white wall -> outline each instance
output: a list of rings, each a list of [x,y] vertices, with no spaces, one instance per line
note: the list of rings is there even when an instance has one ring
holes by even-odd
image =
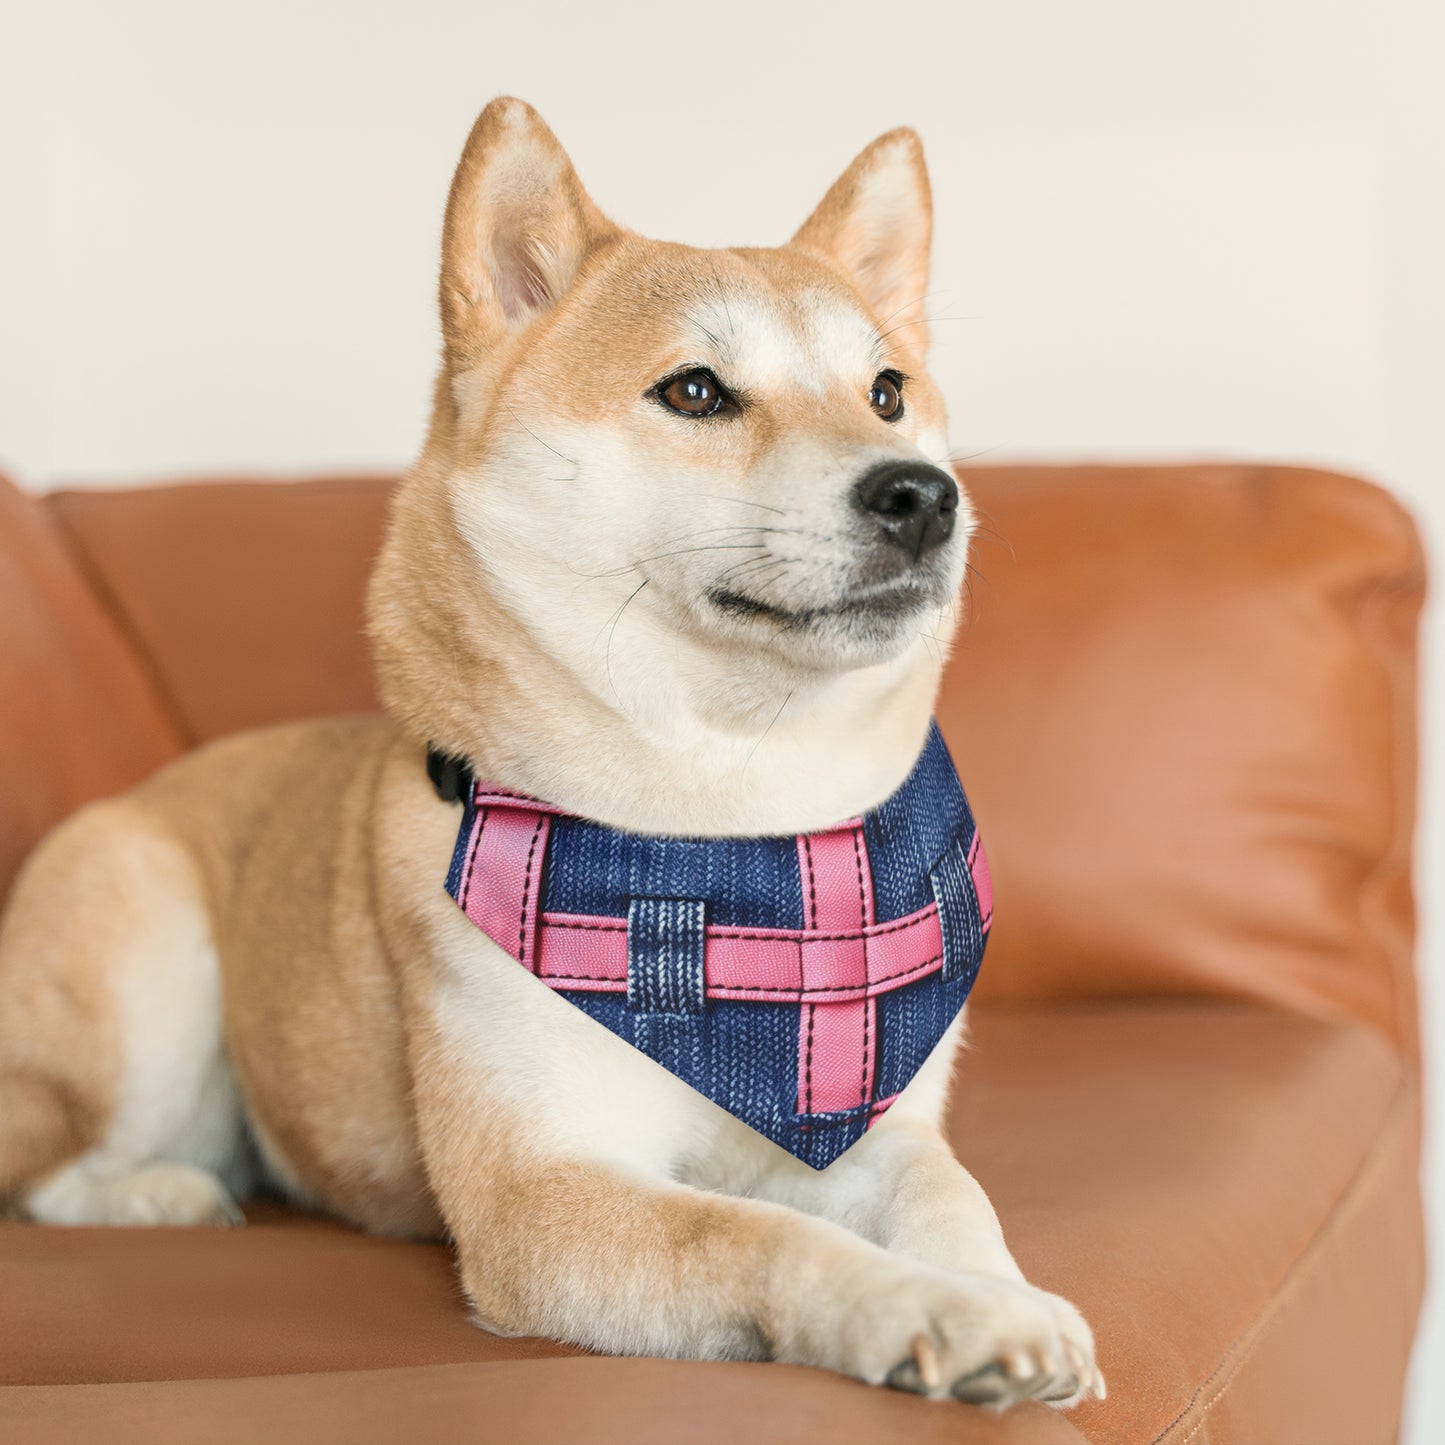
[[[201,472],[401,465],[419,440],[435,346],[432,295],[440,206],[452,164],[475,110],[495,92],[517,92],[543,109],[603,207],[645,232],[703,243],[764,242],[786,236],[857,146],[905,120],[924,133],[938,193],[936,368],[953,403],[955,450],[1007,456],[1241,456],[1317,460],[1384,478],[1408,500],[1444,556],[1445,106],[1442,9],[1423,0],[1327,5],[1314,0],[1065,0],[627,4],[250,0],[244,4],[5,0],[0,18],[0,464],[35,486]],[[1432,824],[1420,873],[1428,931],[1429,1025],[1437,1058],[1444,1049],[1442,770],[1427,777]],[[1422,1338],[1412,1440],[1445,1440],[1445,1317],[1437,1307]],[[1430,736],[1445,718],[1441,628],[1431,630]],[[1438,1221],[1445,1202],[1445,1153],[1436,1130],[1431,1181]]]

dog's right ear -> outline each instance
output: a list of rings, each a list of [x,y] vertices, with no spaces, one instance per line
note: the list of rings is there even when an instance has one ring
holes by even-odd
[[[539,115],[525,102],[504,96],[489,103],[474,125],[453,178],[445,218],[440,289],[442,331],[449,363],[462,370],[475,364],[511,334],[556,303],[571,285],[590,249],[618,233],[587,196],[565,151]]]
[[[924,352],[928,341],[923,305],[927,291],[932,224],[931,191],[919,136],[907,127],[881,135],[857,156],[793,238],[792,244],[823,254],[839,265],[853,278],[880,322]]]

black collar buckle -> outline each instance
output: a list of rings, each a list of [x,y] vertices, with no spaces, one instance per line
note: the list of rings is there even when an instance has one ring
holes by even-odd
[[[463,799],[471,793],[473,786],[473,773],[468,763],[461,757],[444,753],[430,745],[427,750],[426,765],[428,775],[439,798],[444,802],[453,803]]]

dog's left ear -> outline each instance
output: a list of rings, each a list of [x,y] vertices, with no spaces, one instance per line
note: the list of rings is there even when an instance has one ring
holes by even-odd
[[[587,196],[563,147],[532,107],[512,97],[494,99],[482,112],[470,134],[453,179],[445,218],[440,294],[442,328],[449,363],[462,369],[476,364],[560,300],[576,278],[588,253],[619,233]]]
[[[842,266],[852,277],[880,324],[888,329],[903,327],[917,350],[925,350],[928,341],[923,302],[927,290],[932,223],[931,192],[920,139],[911,128],[900,128],[880,136],[858,155],[792,239],[792,244],[822,254]]]

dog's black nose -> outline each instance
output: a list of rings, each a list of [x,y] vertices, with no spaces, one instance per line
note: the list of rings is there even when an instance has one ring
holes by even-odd
[[[906,551],[916,561],[948,539],[953,531],[959,500],[957,484],[950,474],[926,463],[903,460],[883,462],[868,469],[857,482],[854,493],[855,506],[875,520],[889,541]]]

